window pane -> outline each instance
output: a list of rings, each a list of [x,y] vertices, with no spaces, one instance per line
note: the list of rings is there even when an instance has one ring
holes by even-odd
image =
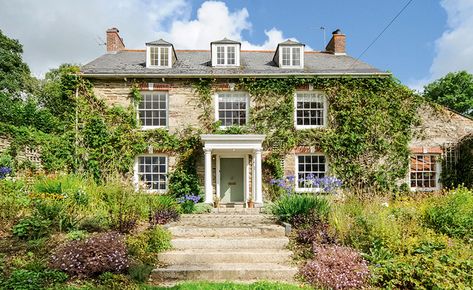
[[[160,66],[169,66],[169,48],[167,47],[161,47],[160,50]]]
[[[139,179],[147,189],[158,190],[165,190],[167,186],[167,182],[166,175],[167,169],[166,156],[145,156],[138,158],[138,177]]]
[[[245,125],[247,116],[247,104],[248,96],[244,94],[238,93],[221,93],[218,97],[219,102],[218,107],[218,117],[221,122],[223,126],[240,125]]]
[[[150,61],[151,65],[155,66],[158,65],[158,47],[150,47]]]
[[[324,116],[325,96],[313,93],[297,93],[296,98],[296,125],[319,126],[324,126]]]
[[[282,64],[285,65],[290,65],[290,48],[288,47],[283,47],[282,50]]]
[[[297,158],[298,164],[297,168],[298,170],[297,179],[297,184],[299,188],[315,188],[318,186],[314,182],[314,178],[322,178],[325,176],[326,166],[325,161],[326,163],[325,157],[320,155],[298,155]]]
[[[225,64],[225,51],[224,53],[225,47],[223,46],[217,46],[217,64],[221,64],[221,65]]]
[[[143,97],[142,101],[138,106],[138,115],[140,122],[143,126],[167,126],[167,119],[166,121],[167,114],[167,94],[160,92],[145,92],[147,93],[142,93]]]
[[[227,47],[227,64],[232,65],[236,64],[235,63],[235,48],[236,47],[231,46]]]
[[[301,49],[298,47],[293,47],[292,50],[292,65],[295,66],[300,66],[300,59]]]
[[[436,155],[420,154],[411,156],[410,161],[410,183],[412,187],[423,189],[433,189],[437,187]]]

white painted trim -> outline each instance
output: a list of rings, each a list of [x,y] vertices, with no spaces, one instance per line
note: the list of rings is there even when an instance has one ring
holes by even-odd
[[[213,67],[225,68],[226,67],[232,68],[239,67],[240,65],[240,50],[241,46],[238,44],[211,44],[211,63]],[[224,64],[217,64],[217,47],[224,47]],[[235,47],[235,64],[228,64],[228,47]]]
[[[322,91],[318,90],[311,90],[307,91],[299,90],[294,93],[293,98],[294,99],[293,104],[294,108],[293,113],[293,120],[295,129],[298,130],[310,129],[319,128],[325,128],[327,127],[328,119],[328,102],[326,94]],[[323,111],[324,116],[323,120],[324,124],[322,125],[297,125],[297,94],[300,93],[314,93],[323,97],[324,110]]]
[[[249,120],[250,106],[250,97],[248,93],[243,91],[224,91],[226,92],[216,93],[213,95],[214,103],[214,113],[215,121],[220,121],[219,118],[219,107],[218,109],[219,104],[218,97],[219,99],[219,94],[241,94],[243,93],[246,99],[246,115],[245,124],[244,126],[240,126],[238,127],[243,127],[248,125]],[[224,126],[222,125],[218,127],[221,129],[225,129],[232,126]]]
[[[145,93],[152,93],[150,94],[156,93],[156,94],[160,93],[164,93],[166,97],[166,126],[144,126],[140,124],[141,122],[140,118],[139,117],[139,105],[138,103],[135,107],[136,113],[136,117],[138,122],[140,126],[140,129],[144,131],[147,130],[151,130],[160,128],[164,129],[168,129],[169,127],[169,106],[170,108],[169,100],[170,100],[169,96],[169,92],[165,91],[153,91],[149,92],[149,91]]]
[[[410,165],[410,161],[409,159],[408,175],[407,179],[410,190],[416,192],[422,192],[437,191],[442,189],[441,179],[442,167],[441,154],[435,153],[416,153],[411,155],[424,155],[435,156],[436,158],[435,175],[436,183],[436,187],[431,188],[417,187],[411,187],[411,177],[410,179],[411,172]]]
[[[162,46],[152,45],[147,45],[146,48],[146,66],[147,68],[160,69],[171,68],[172,66],[172,57],[173,51],[172,46],[168,46],[160,45]],[[162,49],[164,48],[168,49],[168,66],[162,66],[160,65],[161,55],[161,49]],[[151,55],[150,50],[151,52],[151,47],[155,47],[158,48],[158,57],[157,61],[158,65],[151,65]]]
[[[208,149],[212,150],[216,149],[231,150],[243,150],[241,149],[250,150],[262,150],[262,143],[265,139],[265,135],[239,134],[211,134],[209,135],[205,134],[201,135],[201,139],[204,143],[204,149]]]
[[[295,191],[298,192],[320,192],[323,190],[320,188],[299,188],[298,185],[298,181],[299,171],[298,166],[299,168],[298,157],[301,156],[324,156],[325,158],[325,177],[329,171],[329,164],[326,156],[322,153],[318,152],[319,153],[307,153],[295,154],[294,159],[295,157],[295,168],[294,172],[295,172],[294,176],[295,186]]]
[[[249,186],[250,182],[249,171],[250,173],[249,159],[248,154],[245,154],[244,160],[245,164],[244,168],[245,172],[244,171],[245,177],[245,186],[244,201],[247,202],[248,202],[249,198],[252,194],[251,194]]]
[[[279,67],[282,68],[301,69],[305,68],[304,67],[304,53],[305,55],[304,47],[303,45],[299,46],[295,45],[297,46],[291,45],[292,46],[284,45],[279,45]],[[292,50],[295,48],[300,48],[300,65],[292,65],[293,62],[293,55]],[[290,56],[289,60],[291,64],[291,65],[283,65],[283,48],[289,48],[290,50]]]
[[[155,189],[144,190],[145,192],[150,193],[166,193],[169,187],[169,182],[168,178],[169,172],[169,156],[166,154],[156,154],[146,153],[144,154],[140,154],[136,156],[135,157],[133,168],[134,172],[133,173],[133,185],[135,189],[135,191],[139,191],[140,190],[139,185],[139,175],[138,170],[139,165],[138,158],[141,157],[165,157],[165,166],[166,184],[165,182],[166,188],[163,190],[153,190]]]

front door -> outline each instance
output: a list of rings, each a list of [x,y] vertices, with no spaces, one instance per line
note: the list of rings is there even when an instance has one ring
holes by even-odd
[[[243,167],[243,158],[220,158],[220,197],[222,203],[243,202],[244,200],[244,190]]]

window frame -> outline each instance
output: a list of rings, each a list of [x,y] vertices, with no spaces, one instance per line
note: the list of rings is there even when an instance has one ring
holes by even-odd
[[[441,184],[441,180],[440,180],[442,168],[441,159],[441,154],[435,153],[414,153],[409,156],[408,182],[408,184],[411,191],[424,192],[433,191],[437,191],[441,189],[442,188]],[[418,186],[412,187],[411,184],[411,180],[412,182],[411,175],[412,171],[411,170],[411,158],[414,156],[434,156],[435,158],[435,187],[416,187]],[[421,171],[415,171],[416,173],[419,172],[423,172]]]
[[[293,110],[294,118],[294,125],[296,130],[310,129],[317,128],[325,128],[327,127],[328,119],[328,102],[326,94],[323,91],[313,90],[304,91],[300,90],[301,91],[296,91],[294,94],[294,112]],[[297,122],[298,117],[297,116],[297,100],[298,94],[315,94],[323,98],[323,124],[321,125],[298,125]]]
[[[327,157],[325,154],[318,152],[316,153],[303,153],[295,154],[295,163],[294,177],[295,187],[294,187],[296,192],[302,192],[300,193],[307,192],[311,192],[318,193],[316,192],[321,192],[324,190],[321,188],[300,188],[298,178],[299,180],[299,157],[302,156],[323,156],[325,159],[325,167],[324,176],[326,176],[329,171],[329,165]]]
[[[142,91],[139,93],[143,94],[147,93],[156,94],[165,94],[166,112],[166,125],[162,126],[162,125],[157,126],[151,125],[152,126],[148,126],[141,124],[140,114],[139,116],[139,112],[144,110],[143,109],[139,109],[139,106],[141,102],[136,105],[136,113],[137,121],[139,122],[141,130],[150,130],[160,128],[165,128],[165,129],[169,128],[169,92],[165,91]],[[147,109],[152,111],[155,110],[161,110],[159,109]],[[143,98],[141,101],[144,101],[144,95]],[[145,109],[144,109],[145,112],[147,110]]]
[[[295,45],[291,46],[285,45],[283,45],[279,47],[279,64],[281,68],[303,68],[304,66],[304,48],[303,46]],[[299,51],[299,63],[298,65],[294,65],[294,49],[298,49]],[[289,65],[285,64],[283,60],[285,60],[284,55],[284,51],[285,49],[289,49]]]
[[[238,44],[212,44],[212,66],[217,67],[236,67],[240,66],[240,48]],[[230,53],[229,48],[233,48],[233,56],[234,63],[229,63],[229,55]],[[219,63],[220,58],[218,57],[220,52],[219,51],[220,48],[223,48],[223,63]]]
[[[247,92],[241,91],[221,91],[223,92],[218,92],[214,94],[214,108],[215,112],[214,116],[216,122],[220,121],[219,116],[219,95],[222,94],[232,95],[233,94],[242,94],[245,96],[246,100],[246,106],[245,110],[246,112],[245,121],[245,125],[229,125],[231,126],[220,125],[219,128],[224,129],[234,126],[243,127],[247,126],[249,121],[250,103],[250,96]]]
[[[146,65],[147,68],[171,68],[172,66],[172,48],[173,47],[169,46],[148,45],[146,51],[147,60]],[[167,58],[168,64],[166,65],[161,65],[161,53],[162,49],[167,49]],[[157,49],[157,54],[156,64],[152,64],[151,53],[152,49]]]
[[[135,157],[134,166],[134,175],[133,175],[135,190],[138,191],[142,189],[140,186],[140,181],[141,183],[140,177],[139,166],[140,166],[139,162],[139,158],[142,157],[164,157],[165,159],[165,189],[145,189],[144,191],[148,193],[166,193],[169,189],[169,181],[168,177],[169,171],[169,156],[165,154],[140,154]],[[150,173],[153,174],[164,174],[162,173]]]

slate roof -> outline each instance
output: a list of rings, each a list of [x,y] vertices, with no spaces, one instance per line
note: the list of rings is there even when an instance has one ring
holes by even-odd
[[[240,42],[232,40],[225,38],[224,39],[216,41],[211,42],[211,44],[241,44]]]
[[[171,46],[172,44],[162,39],[160,39],[158,40],[146,43],[146,45],[166,45]]]
[[[176,50],[177,59],[172,68],[146,68],[145,50],[124,50],[116,53],[105,54],[85,65],[81,69],[83,75],[91,77],[163,77],[183,77],[188,78],[199,77],[284,77],[292,75],[299,76],[322,75],[332,76],[345,75],[359,75],[363,76],[382,75],[390,75],[390,73],[383,72],[365,63],[345,55],[334,55],[324,52],[305,52],[304,69],[279,68],[273,61],[274,51],[241,51],[241,63],[239,67],[223,68],[210,66],[210,50]]]
[[[303,44],[295,41],[289,40],[287,40],[283,42],[278,44],[278,46],[282,45],[297,46],[301,46],[299,45],[306,46]]]

